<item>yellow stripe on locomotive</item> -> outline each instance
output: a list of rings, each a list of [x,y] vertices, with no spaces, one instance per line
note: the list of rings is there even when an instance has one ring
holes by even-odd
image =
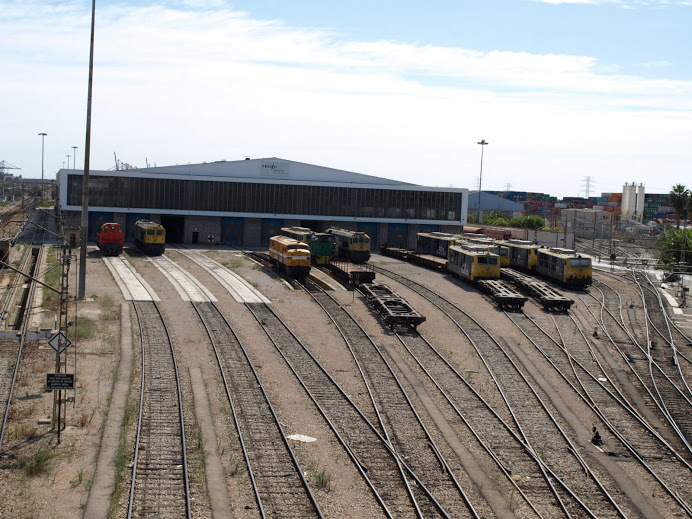
[[[165,228],[160,224],[147,220],[137,220],[135,223],[134,241],[136,246],[142,250],[145,254],[152,255],[161,255],[165,250],[166,235]]]
[[[270,238],[269,243],[269,254],[271,263],[278,269],[295,278],[302,278],[308,275],[310,270],[311,258],[310,249],[308,245],[292,238],[284,236],[275,236]]]
[[[337,256],[349,259],[354,262],[367,262],[370,258],[371,242],[370,238],[365,232],[359,231],[354,231],[333,227],[327,230],[326,232],[335,236],[337,243]]]
[[[488,252],[484,246],[455,245],[449,248],[449,255],[447,267],[448,271],[459,277],[473,282],[485,279],[500,279],[500,259],[498,255]]]
[[[509,251],[509,259],[510,267],[527,272],[532,272],[536,270],[537,258],[537,253],[540,247],[532,242],[525,240],[510,239],[510,240],[499,240],[495,241],[500,245],[508,247]]]
[[[449,233],[437,232],[423,232],[421,233],[417,233],[416,244],[416,252],[426,254],[430,254],[444,258],[448,258],[448,252],[450,247],[454,245],[458,239],[458,236]]]
[[[575,250],[571,249],[557,248],[539,250],[536,271],[540,274],[549,278],[565,286],[574,287],[584,287],[592,284],[592,266],[591,259],[577,254]]]

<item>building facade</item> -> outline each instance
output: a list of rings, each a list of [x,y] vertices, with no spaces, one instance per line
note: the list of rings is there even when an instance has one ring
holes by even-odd
[[[426,187],[367,175],[275,158],[268,158],[190,165],[108,171],[91,171],[89,177],[89,238],[93,239],[101,223],[114,220],[124,226],[129,239],[137,219],[149,219],[165,225],[168,241],[181,243],[208,242],[251,247],[262,246],[284,226],[300,225],[320,232],[332,226],[368,232],[374,244],[385,243],[406,247],[414,244],[416,233],[434,231],[458,232],[465,223],[468,206],[468,193],[466,189]],[[69,226],[78,226],[81,219],[83,171],[71,169],[58,171],[58,208]]]

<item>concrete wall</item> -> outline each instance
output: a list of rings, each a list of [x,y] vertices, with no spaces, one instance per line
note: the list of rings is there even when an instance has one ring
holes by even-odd
[[[192,243],[192,239],[193,233],[196,229],[198,233],[198,244],[209,244],[208,238],[210,236],[214,236],[214,243],[219,243],[221,238],[221,218],[214,217],[188,216],[185,220],[184,233],[184,243]]]
[[[575,237],[574,233],[553,232],[536,230],[529,230],[527,239],[540,245],[548,247],[557,247],[574,249],[575,244]]]

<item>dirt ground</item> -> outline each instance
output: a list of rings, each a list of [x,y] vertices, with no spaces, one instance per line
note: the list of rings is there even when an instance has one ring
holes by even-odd
[[[115,376],[119,366],[122,323],[120,309],[125,302],[111,274],[97,254],[90,254],[87,263],[86,299],[69,305],[80,331],[66,357],[67,371],[77,373],[77,388],[68,394],[66,429],[61,432],[60,445],[51,423],[53,395],[44,390],[45,374],[54,370],[55,354],[44,340],[28,344],[20,365],[18,383],[0,465],[0,517],[72,519],[82,517],[89,498]],[[172,334],[184,395],[184,408],[194,517],[211,517],[214,492],[227,492],[231,508],[215,515],[250,519],[258,516],[229,406],[211,346],[196,314],[154,265],[143,256],[125,254],[161,298],[160,306]],[[244,305],[236,302],[209,273],[181,254],[170,250],[167,255],[191,273],[219,299],[218,305],[240,337],[258,371],[286,433],[306,435],[317,440],[310,443],[291,443],[326,516],[339,518],[382,517],[381,510],[325,422],[283,360]],[[239,274],[271,300],[272,306],[354,401],[369,415],[367,391],[336,327],[305,293],[292,290],[276,276],[232,250],[202,251]],[[443,353],[491,404],[499,404],[497,393],[473,348],[461,338],[457,328],[427,301],[394,281],[382,279],[428,319],[418,330]],[[473,288],[444,276],[374,254],[372,261],[417,280],[456,303],[489,328],[498,339],[521,348],[527,341],[505,315]],[[421,394],[426,385],[414,366],[406,365],[406,354],[388,327],[384,326],[358,293],[337,290],[332,294],[344,304],[391,359],[408,392]],[[132,448],[133,405],[127,405],[115,464],[105,468],[114,475],[117,489],[109,504],[111,517],[123,517],[126,506]],[[191,390],[205,390],[215,438],[203,436]],[[56,304],[45,302],[34,307],[34,328],[53,328],[57,318]],[[133,324],[132,341],[134,352],[130,393],[138,391],[138,337]],[[210,481],[211,458],[219,461],[225,481]],[[70,293],[76,293],[76,261],[70,274]],[[423,421],[432,422],[433,418],[423,412]],[[531,355],[538,366],[544,361]]]

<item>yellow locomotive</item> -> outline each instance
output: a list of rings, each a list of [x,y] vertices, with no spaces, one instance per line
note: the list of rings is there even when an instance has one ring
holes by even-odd
[[[326,232],[335,236],[337,248],[336,255],[339,257],[349,259],[355,263],[365,262],[370,259],[371,239],[366,233],[359,231],[353,231],[334,227],[327,230]]]
[[[432,254],[432,255],[447,259],[449,248],[455,245],[458,240],[458,236],[453,234],[441,232],[429,232],[425,233],[418,233],[416,241],[416,252],[424,254]]]
[[[472,245],[454,245],[449,247],[447,270],[457,277],[472,282],[489,279],[500,279],[500,261],[498,255],[488,252],[486,246]]]
[[[541,275],[565,286],[572,287],[584,287],[592,284],[592,266],[591,259],[577,254],[575,250],[562,248],[551,248],[549,249],[539,249],[537,253],[537,259],[536,272]]]
[[[504,241],[499,240],[495,242],[500,245],[505,246],[509,249],[509,266],[518,270],[526,272],[535,272],[537,261],[537,254],[540,247],[532,242],[524,240],[511,239]]]
[[[166,235],[165,228],[160,224],[147,220],[138,220],[135,222],[134,235],[134,244],[144,253],[151,256],[155,256],[162,255],[165,250],[165,245]]]
[[[485,246],[488,251],[499,256],[501,268],[510,266],[509,248],[501,243],[482,235],[468,235],[468,232],[463,239],[468,243]]]
[[[270,238],[269,243],[269,251],[270,261],[276,269],[298,279],[303,279],[309,274],[311,266],[311,255],[309,246],[307,244],[286,236],[279,235]]]

